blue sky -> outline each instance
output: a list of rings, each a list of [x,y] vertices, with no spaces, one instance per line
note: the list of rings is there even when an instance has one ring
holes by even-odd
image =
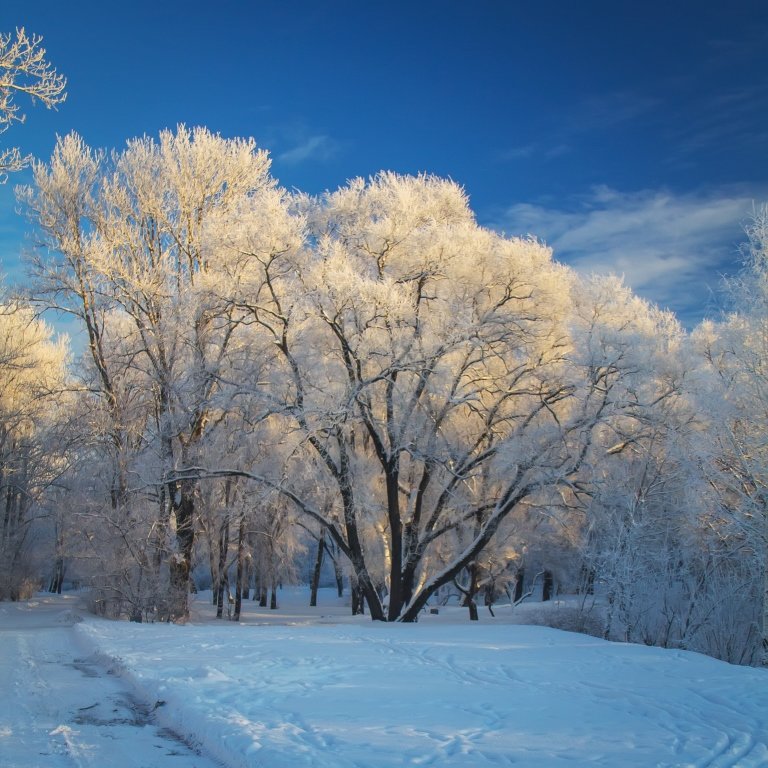
[[[752,205],[768,200],[768,10],[766,2],[527,2],[508,0],[315,1],[265,0],[207,2],[162,0],[124,4],[71,0],[1,0],[0,30],[21,26],[44,37],[50,60],[68,77],[68,100],[55,112],[26,104],[27,122],[0,136],[0,143],[17,145],[41,158],[49,158],[56,136],[76,129],[92,146],[121,147],[128,138],[183,124],[205,126],[225,136],[252,136],[273,154],[273,172],[283,185],[314,193],[384,169],[405,173],[428,172],[451,177],[465,187],[479,222],[511,234],[534,234],[553,246],[556,258],[583,270],[620,273],[642,295],[676,311],[687,326],[716,311],[720,276],[738,269],[738,248]],[[28,178],[19,173],[0,189],[0,258],[8,275],[15,276],[26,225],[14,213],[12,187]]]

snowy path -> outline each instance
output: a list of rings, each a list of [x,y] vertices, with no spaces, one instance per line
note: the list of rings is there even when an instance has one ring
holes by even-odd
[[[154,712],[122,685],[117,677],[94,656],[87,656],[78,644],[73,626],[77,618],[63,600],[49,602],[41,601],[19,604],[0,603],[0,767],[7,768],[101,768],[108,766],[124,768],[214,768],[214,763],[200,756],[171,732],[156,728]]]

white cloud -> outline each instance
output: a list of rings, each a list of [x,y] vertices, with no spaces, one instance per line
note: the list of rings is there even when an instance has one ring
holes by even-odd
[[[325,135],[315,135],[304,140],[292,148],[277,155],[277,160],[284,163],[294,165],[301,163],[308,160],[315,160],[324,161],[330,158],[336,151],[337,147],[335,142],[329,137]]]
[[[684,323],[691,325],[704,314],[714,292],[718,289],[723,274],[739,268],[738,246],[744,239],[743,224],[749,216],[756,198],[743,191],[680,195],[654,190],[626,193],[606,187],[598,187],[569,206],[556,207],[527,203],[512,205],[494,226],[512,235],[533,234],[553,247],[555,258],[585,273],[619,274],[639,294],[676,312]]]

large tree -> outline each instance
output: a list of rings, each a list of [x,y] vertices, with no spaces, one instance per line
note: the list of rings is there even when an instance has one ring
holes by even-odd
[[[462,191],[453,183],[435,178],[382,174],[368,182],[357,180],[322,199],[297,205],[309,222],[306,246],[286,238],[284,247],[264,247],[262,229],[246,218],[230,239],[242,271],[230,300],[247,313],[269,341],[273,365],[263,409],[283,422],[285,465],[279,475],[261,477],[325,528],[349,559],[375,619],[414,620],[430,596],[474,562],[512,511],[574,489],[598,428],[621,417],[628,431],[646,409],[675,390],[674,381],[650,392],[637,384],[646,348],[632,349],[662,329],[662,322],[631,325],[626,308],[618,318],[607,298],[616,286],[595,283],[592,288],[552,261],[549,250],[532,240],[507,239],[477,226]],[[334,488],[333,503],[322,502],[292,482],[298,466],[315,466],[318,489]],[[458,528],[471,534],[456,537]]]

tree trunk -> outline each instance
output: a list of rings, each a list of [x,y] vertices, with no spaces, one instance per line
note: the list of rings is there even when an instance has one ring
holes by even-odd
[[[422,587],[405,609],[398,620],[404,622],[410,622],[417,621],[419,613],[431,596],[437,592],[441,586],[455,580],[458,575],[473,562],[494,535],[508,508],[510,509],[522,498],[527,494],[510,495],[506,501],[501,513],[496,513],[490,521],[484,526],[482,531],[465,551],[464,555],[456,560],[439,575],[430,580],[428,584]]]
[[[62,557],[57,557],[55,562],[53,575],[52,575],[48,592],[61,595],[64,575],[64,561]]]
[[[245,516],[241,514],[238,530],[238,549],[235,600],[233,620],[238,622],[241,614],[242,600],[242,590],[244,578],[244,573],[246,569],[246,546],[245,542],[246,534]]]
[[[219,550],[218,565],[216,575],[216,588],[215,603],[217,607],[217,618],[223,619],[224,592],[229,590],[229,585],[226,571],[227,557],[229,545],[229,520],[227,516],[222,524],[219,533]]]
[[[246,555],[243,570],[243,579],[241,585],[241,599],[248,601],[250,594],[251,568],[252,559],[246,546]]]
[[[476,562],[473,562],[469,567],[469,583],[468,592],[466,596],[466,604],[469,609],[470,617],[471,620],[478,620],[477,611],[477,606],[475,598],[479,590],[479,568]]]
[[[402,579],[402,584],[403,604],[408,605],[413,597],[417,569],[420,559],[420,555],[416,553],[406,553]]]
[[[359,584],[355,580],[351,587],[351,603],[352,615],[365,615],[365,600],[363,591]]]
[[[337,595],[339,598],[343,597],[344,583],[344,576],[340,560],[341,553],[332,539],[326,539],[326,552],[331,558],[333,564],[335,583],[336,581]]]
[[[393,621],[398,618],[403,608],[404,600],[402,574],[402,544],[403,534],[399,500],[400,493],[399,484],[399,473],[396,459],[391,459],[386,468],[386,482],[388,513],[388,517],[390,529],[390,566],[388,620]]]
[[[545,602],[551,600],[554,590],[554,581],[552,572],[548,570],[544,572],[543,578],[542,599]]]
[[[594,595],[594,584],[596,576],[594,568],[582,565],[580,572],[580,578],[579,593],[590,595]]]
[[[176,520],[177,551],[171,555],[169,601],[169,620],[176,622],[185,622],[189,615],[189,590],[194,542],[194,500],[195,482],[188,480],[183,480],[172,484],[171,492],[175,495],[171,499]]]
[[[523,567],[519,567],[517,571],[513,602],[515,605],[522,599],[523,595],[525,575],[525,571]]]
[[[454,584],[463,596],[462,605],[468,608],[470,621],[479,621],[477,604],[475,600],[475,596],[478,590],[478,569],[477,565],[474,561],[467,568],[469,580],[468,584],[465,588],[458,582],[458,578],[454,578]]]
[[[182,623],[188,618],[189,612],[188,596],[190,573],[189,561],[181,553],[177,553],[172,556],[169,566],[170,575],[169,586],[169,607],[168,620],[175,623]]]
[[[344,518],[349,558],[357,580],[357,585],[364,595],[368,603],[371,619],[381,621],[386,621],[383,606],[371,578],[367,568],[364,549],[358,528],[357,514],[352,487],[350,480],[351,472],[349,465],[349,457],[342,442],[339,442],[340,456],[339,467],[337,471],[337,478],[342,499],[344,514]]]
[[[247,545],[247,538],[246,541],[246,549],[242,571],[242,579],[240,585],[240,595],[242,601],[247,601],[250,596],[251,564],[251,557]]]
[[[209,562],[209,568],[211,581],[212,595],[212,605],[217,605],[219,577],[218,567],[217,548],[218,542],[214,542],[212,531],[209,529],[207,533]]]
[[[316,558],[311,580],[311,584],[310,607],[317,607],[317,597],[325,547],[325,529],[323,528],[320,533],[318,540]]]
[[[485,587],[484,592],[484,602],[489,611],[490,615],[495,618],[495,614],[493,610],[493,605],[495,601],[495,586],[493,582],[489,582]]]

